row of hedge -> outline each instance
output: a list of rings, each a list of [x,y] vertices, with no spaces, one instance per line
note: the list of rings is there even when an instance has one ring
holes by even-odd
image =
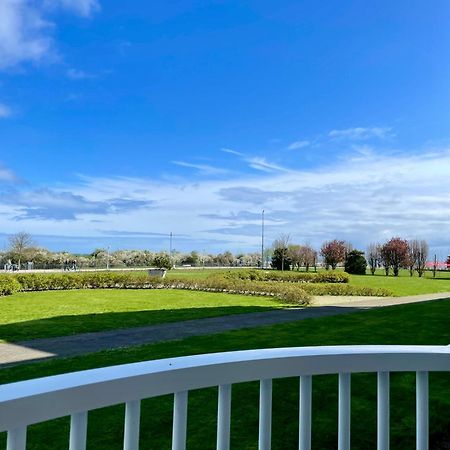
[[[308,284],[302,285],[302,289],[311,295],[316,296],[328,295],[331,296],[368,296],[385,297],[394,295],[391,291],[383,288],[374,288],[362,286],[354,286],[346,284],[327,283],[319,284]]]
[[[311,296],[298,286],[293,286],[288,284],[272,282],[254,282],[246,280],[231,280],[224,277],[218,276],[198,280],[182,279],[164,279],[152,278],[145,274],[135,274],[115,272],[85,272],[81,273],[0,275],[0,295],[9,295],[15,292],[24,291],[66,290],[77,289],[177,289],[216,292],[224,292],[236,294],[268,296],[274,297],[286,303],[298,305],[305,305],[310,302]]]
[[[237,294],[271,296],[290,304],[305,305],[309,303],[312,295],[392,296],[388,290],[353,286],[343,283],[330,283],[306,282],[301,285],[286,282],[244,279],[237,277],[229,277],[218,274],[204,279],[165,279],[151,278],[146,273],[136,274],[122,272],[86,272],[82,273],[32,274],[0,275],[0,295],[9,295],[19,291],[36,291],[82,289],[178,289],[217,292],[224,292]]]
[[[229,279],[235,279],[257,281],[270,281],[287,282],[310,283],[349,283],[349,277],[347,273],[343,272],[331,272],[329,271],[316,273],[310,272],[281,271],[269,270],[234,270],[226,273],[224,276]]]

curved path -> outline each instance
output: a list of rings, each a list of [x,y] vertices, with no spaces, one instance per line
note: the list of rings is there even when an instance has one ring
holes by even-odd
[[[89,333],[53,338],[40,339],[19,342],[14,344],[5,343],[0,345],[0,369],[22,363],[39,361],[50,358],[76,356],[106,350],[187,338],[193,336],[197,336],[255,327],[279,324],[308,319],[350,313],[368,309],[450,298],[450,293],[443,293],[401,297],[318,297],[314,299],[312,307],[280,309],[271,311],[231,315],[141,327],[100,332]]]

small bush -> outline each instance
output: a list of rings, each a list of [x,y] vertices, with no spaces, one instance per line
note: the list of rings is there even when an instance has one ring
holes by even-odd
[[[350,274],[362,275],[366,275],[367,262],[364,256],[364,252],[356,250],[351,250],[347,255],[345,261],[345,271]]]
[[[19,282],[13,277],[9,275],[0,275],[0,296],[9,295],[10,295],[21,290],[21,286]]]

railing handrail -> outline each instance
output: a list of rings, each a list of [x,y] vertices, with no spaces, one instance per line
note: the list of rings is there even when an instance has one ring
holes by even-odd
[[[227,352],[171,358],[101,368],[53,376],[8,384],[0,386],[0,432],[81,412],[131,401],[200,388],[265,379],[324,374],[366,372],[422,371],[450,371],[450,346],[385,346],[338,346],[281,348]]]

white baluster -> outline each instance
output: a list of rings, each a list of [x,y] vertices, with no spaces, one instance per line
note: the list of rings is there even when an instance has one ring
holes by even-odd
[[[175,393],[174,399],[173,422],[172,446],[172,450],[185,450],[186,446],[187,415],[187,411],[188,391],[183,391],[181,392]]]
[[[339,395],[338,438],[338,450],[350,450],[350,430],[351,398],[351,377],[349,373],[339,373]]]
[[[124,439],[124,450],[139,450],[139,443],[140,421],[140,408],[141,402],[138,400],[134,401],[128,402],[126,404],[125,416]]]
[[[389,372],[379,372],[377,376],[377,450],[389,450],[390,432],[390,399],[389,401],[390,393],[389,394],[390,384],[389,380],[390,376]]]
[[[259,439],[258,450],[271,450],[271,438],[272,416],[272,379],[267,379],[265,380],[261,380],[260,385],[260,399],[259,422]]]
[[[70,437],[69,450],[86,450],[87,428],[87,412],[79,412],[81,413],[76,413],[71,416]]]
[[[429,446],[429,437],[428,439],[429,429],[428,392],[428,372],[424,371],[420,371],[416,373],[416,450],[428,450]]]
[[[229,450],[230,446],[230,429],[231,407],[231,385],[219,385],[218,408],[217,437],[217,450]]]
[[[299,410],[299,450],[311,450],[311,415],[312,393],[312,376],[300,376],[300,387]]]
[[[7,450],[26,450],[26,439],[27,427],[22,427],[24,428],[19,428],[8,431],[7,440]]]

